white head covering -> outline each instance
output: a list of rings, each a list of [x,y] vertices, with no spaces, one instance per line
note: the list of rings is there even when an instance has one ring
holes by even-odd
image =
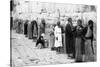
[[[44,37],[46,35],[43,33],[40,35]]]

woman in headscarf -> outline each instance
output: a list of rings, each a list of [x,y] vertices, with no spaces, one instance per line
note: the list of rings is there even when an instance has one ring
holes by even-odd
[[[56,48],[57,52],[60,52],[60,50],[62,46],[62,30],[60,25],[60,21],[58,21],[56,26],[55,27],[54,36],[55,34],[55,43],[54,47]]]
[[[38,36],[38,25],[36,21],[37,20],[33,20],[31,23],[32,27],[32,36],[33,38],[37,38]]]
[[[88,26],[87,26],[85,31],[86,31],[85,39],[86,37],[85,46],[85,60],[83,61],[93,61],[95,59],[92,57],[94,53],[93,42],[93,23],[95,23],[91,20],[88,21]]]

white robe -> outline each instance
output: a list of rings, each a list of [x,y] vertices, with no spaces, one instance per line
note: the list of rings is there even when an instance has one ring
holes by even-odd
[[[57,26],[56,25],[54,33],[55,37],[55,42],[54,47],[62,47],[62,37],[61,28],[60,28]]]

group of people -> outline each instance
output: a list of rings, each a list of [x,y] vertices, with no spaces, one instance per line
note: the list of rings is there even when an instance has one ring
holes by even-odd
[[[27,19],[24,25],[24,34],[27,35],[25,36],[30,38],[28,39],[32,39],[37,37],[38,35],[38,28],[37,21],[34,20],[30,22],[29,23]]]
[[[69,58],[73,58],[77,61],[75,62],[81,62],[86,61],[85,58],[86,56],[91,59],[90,57],[93,53],[94,55],[93,39],[93,26],[94,22],[91,20],[89,20],[87,25],[85,26],[83,26],[83,21],[80,19],[77,20],[77,26],[73,26],[72,19],[73,18],[68,18],[67,22],[68,20],[68,22],[65,27],[61,26],[60,22],[59,20],[55,26],[54,25],[53,31],[50,35],[51,39],[51,43],[48,44],[52,45],[51,48],[51,50],[56,50],[57,53],[61,53],[61,51],[65,49],[65,53],[67,54]],[[44,47],[45,47],[45,42],[44,38],[46,25],[45,19],[43,19],[42,18],[41,23],[39,26],[36,20],[31,21],[31,22],[27,20],[25,22],[23,26],[25,27],[23,27],[24,29],[24,35],[30,39],[34,39],[34,37],[37,41],[36,40],[36,45],[37,47],[39,43],[40,44]],[[22,32],[22,23],[20,20],[17,24],[17,27],[16,32],[18,33]]]
[[[54,29],[54,40],[55,38],[54,46],[52,50],[56,50],[59,54],[63,47],[64,49],[65,47],[65,52],[68,56],[70,58],[75,58],[76,60],[76,62],[90,61],[91,60],[90,55],[91,57],[94,53],[93,40],[93,23],[95,23],[91,20],[89,20],[86,26],[83,26],[83,21],[80,19],[77,20],[77,24],[78,25],[74,26],[73,27],[72,18],[68,18],[68,22],[65,27],[65,30],[62,29],[64,28],[60,25],[60,21],[57,22],[57,24]],[[63,41],[65,38],[65,44],[63,43],[64,41]],[[63,35],[61,34],[65,34],[65,37]],[[85,59],[88,58],[87,60]]]
[[[31,20],[33,21],[26,20],[24,21],[20,19],[17,19],[13,21],[13,27],[11,27],[17,31],[15,32],[21,34],[22,33],[23,34],[30,39],[38,38],[42,33],[45,33],[45,21],[46,20],[42,19],[40,25],[38,24],[37,20]]]

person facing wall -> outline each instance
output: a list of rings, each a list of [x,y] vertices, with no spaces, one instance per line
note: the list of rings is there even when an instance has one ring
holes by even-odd
[[[42,19],[40,25],[39,35],[42,35],[40,34],[45,33],[45,29],[46,25],[45,19]]]
[[[26,20],[24,24],[24,34],[27,38],[28,28],[27,30],[28,26],[28,22],[30,21]]]

